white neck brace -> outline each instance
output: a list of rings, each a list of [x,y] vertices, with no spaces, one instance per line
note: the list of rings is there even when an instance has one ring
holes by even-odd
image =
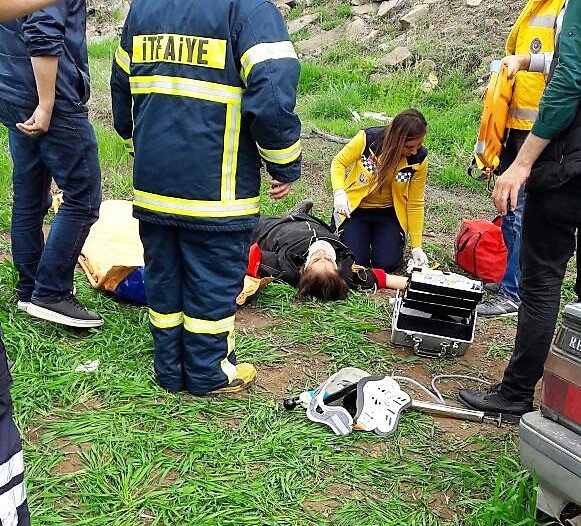
[[[305,264],[305,269],[309,267],[313,254],[318,251],[323,250],[332,259],[334,263],[335,269],[337,269],[336,256],[336,252],[333,246],[328,242],[324,240],[317,240],[310,246]]]

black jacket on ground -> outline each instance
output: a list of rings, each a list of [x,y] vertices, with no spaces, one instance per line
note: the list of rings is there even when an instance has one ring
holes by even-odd
[[[351,284],[353,276],[352,266],[354,262],[354,256],[324,222],[307,214],[298,213],[281,216],[262,216],[253,234],[252,242],[257,243],[261,251],[261,262],[258,273],[262,277],[273,277],[294,286],[298,283],[300,269],[305,263],[310,246],[316,241],[324,240],[330,243],[335,249],[339,271],[344,280]]]

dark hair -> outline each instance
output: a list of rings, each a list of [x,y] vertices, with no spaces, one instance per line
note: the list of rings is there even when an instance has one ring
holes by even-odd
[[[414,109],[407,109],[396,115],[390,126],[386,127],[381,139],[382,141],[378,162],[376,187],[381,187],[391,173],[395,171],[400,160],[403,154],[403,149],[406,141],[416,139],[425,135],[427,131],[427,122],[423,115],[418,111]]]
[[[302,268],[299,272],[298,289],[299,298],[313,297],[323,301],[331,301],[342,300],[346,298],[349,291],[349,287],[347,283],[341,276],[338,271],[316,272],[309,268],[306,269]]]

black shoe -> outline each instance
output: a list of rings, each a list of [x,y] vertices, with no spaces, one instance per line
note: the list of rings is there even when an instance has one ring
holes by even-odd
[[[533,411],[532,401],[520,401],[516,402],[508,400],[501,394],[500,390],[501,384],[492,385],[487,391],[481,391],[469,389],[461,389],[458,394],[458,400],[464,405],[471,409],[481,411],[489,415],[493,415],[502,414],[503,419],[510,422],[518,422],[521,416],[529,412]]]
[[[290,214],[309,214],[313,207],[313,201],[311,200],[306,199],[301,201],[294,206],[289,213]]]
[[[500,290],[502,283],[503,282],[496,282],[494,283],[488,283],[484,284],[484,289],[491,294],[496,295]]]
[[[45,303],[32,299],[27,309],[27,313],[35,317],[49,321],[72,327],[83,328],[93,328],[103,326],[103,320],[98,314],[87,309],[79,302],[73,294],[60,302],[52,303]]]

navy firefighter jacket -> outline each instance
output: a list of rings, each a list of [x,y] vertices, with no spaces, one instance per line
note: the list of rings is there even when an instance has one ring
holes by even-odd
[[[260,170],[263,161],[272,177],[283,184],[299,179],[301,157],[300,122],[294,111],[300,67],[283,19],[277,8],[268,0],[226,0],[198,1],[168,0],[133,0],[114,61],[111,81],[114,124],[129,150],[134,153],[134,215],[141,220],[196,229],[221,230],[238,230],[254,227],[259,210]]]
[[[0,100],[25,108],[34,109],[38,103],[37,90],[30,58],[55,56],[59,59],[56,88],[55,113],[86,113],[86,104],[90,95],[90,81],[86,40],[86,0],[66,0],[53,6],[46,8],[26,17],[0,24]]]

